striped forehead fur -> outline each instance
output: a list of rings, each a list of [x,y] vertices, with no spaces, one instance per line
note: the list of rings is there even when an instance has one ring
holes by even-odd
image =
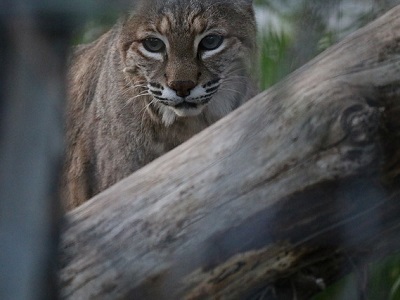
[[[252,4],[252,0],[141,0],[137,5],[134,14],[141,15],[145,13],[150,16],[150,15],[157,16],[167,14],[172,14],[174,17],[174,22],[170,25],[181,25],[191,21],[194,16],[201,14],[208,17],[223,17],[217,14],[223,14],[225,10],[230,8],[237,12],[241,12],[245,14],[253,14]]]
[[[229,29],[250,48],[254,48],[253,39],[249,38],[249,33],[256,30],[256,25],[254,19],[254,12],[252,6],[252,1],[248,0],[149,0],[142,0],[130,19],[140,19],[140,24],[146,24],[146,28],[163,35],[172,34],[176,36],[180,36],[188,34],[201,34],[207,30],[219,27],[223,27],[228,30],[226,33],[229,34]],[[246,22],[242,22],[245,18]]]

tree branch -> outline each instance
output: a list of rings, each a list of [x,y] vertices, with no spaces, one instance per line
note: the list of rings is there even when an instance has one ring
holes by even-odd
[[[63,265],[61,273],[64,298],[141,299],[256,299],[277,293],[280,299],[292,299],[295,292],[299,300],[308,297],[360,264],[395,251],[400,245],[399,164],[399,143],[400,123],[398,119],[400,87],[400,6],[369,25],[346,38],[269,90],[259,95],[219,122],[68,214],[63,243]]]

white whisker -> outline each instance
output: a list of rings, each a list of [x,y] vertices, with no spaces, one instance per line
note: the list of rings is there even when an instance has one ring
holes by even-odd
[[[143,115],[141,117],[141,122],[140,129],[143,135],[143,128],[144,118],[146,111],[150,106],[152,104],[157,102],[158,101],[157,99],[153,97],[153,98],[146,106],[145,104],[144,108],[138,113]]]
[[[132,101],[133,103],[135,99],[146,96],[150,95],[147,91],[140,94],[136,95],[135,96],[128,99],[128,101],[126,101],[125,106],[122,108],[124,109],[131,104],[132,104]]]
[[[140,97],[147,95],[152,95],[147,91],[144,92],[133,97],[128,100],[133,100]]]
[[[238,95],[244,96],[244,93],[241,91],[233,89],[224,88],[220,88],[219,90],[232,92],[235,93],[240,94]]]

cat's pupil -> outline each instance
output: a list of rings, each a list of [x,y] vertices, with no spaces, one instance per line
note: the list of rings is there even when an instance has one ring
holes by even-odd
[[[154,52],[161,52],[164,50],[165,46],[162,40],[161,40],[157,38],[148,38],[143,41],[143,45],[147,51]]]
[[[221,45],[223,41],[223,37],[219,35],[213,34],[212,34],[203,38],[200,43],[200,48],[203,50],[212,50],[216,49]]]

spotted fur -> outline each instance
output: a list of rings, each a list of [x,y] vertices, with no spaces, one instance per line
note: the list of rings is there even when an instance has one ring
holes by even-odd
[[[256,27],[251,0],[144,0],[139,2],[132,13],[124,18],[107,33],[91,44],[77,48],[72,59],[69,75],[69,98],[67,118],[67,155],[63,185],[63,197],[69,208],[75,207],[191,137],[230,112],[254,95],[257,91],[251,74],[256,52]],[[214,49],[202,48],[204,39],[211,35],[221,38],[221,45]],[[149,51],[144,41],[150,38],[162,41],[164,51]]]

